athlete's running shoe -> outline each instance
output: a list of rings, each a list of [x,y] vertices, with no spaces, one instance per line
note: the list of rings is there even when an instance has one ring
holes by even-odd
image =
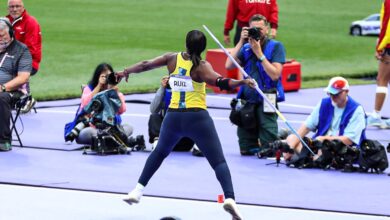
[[[139,203],[140,200],[143,194],[143,191],[135,188],[136,189],[134,189],[123,198],[124,201],[130,205],[132,205],[134,203]]]
[[[232,215],[233,219],[234,220],[242,220],[243,218],[239,211],[237,206],[234,200],[230,198],[226,199],[225,199],[223,207],[225,211],[229,212]]]

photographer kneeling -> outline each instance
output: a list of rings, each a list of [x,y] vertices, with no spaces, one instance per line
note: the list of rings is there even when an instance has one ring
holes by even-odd
[[[109,124],[121,125],[126,136],[128,137],[133,133],[133,128],[127,124],[122,124],[120,115],[126,111],[126,107],[124,95],[119,91],[116,85],[118,83],[112,67],[110,64],[102,63],[97,66],[93,75],[87,86],[83,87],[83,92],[81,98],[81,103],[73,122],[69,123],[65,126],[65,141],[72,141],[75,139],[78,144],[92,145],[92,138],[97,135],[96,123],[90,120],[94,113],[97,113],[95,103],[103,106],[96,106],[103,111],[107,111],[103,113],[104,119],[107,115],[109,120],[114,120],[109,122]],[[109,100],[116,103],[96,101],[97,96],[105,91],[109,92],[109,90],[115,90],[117,94],[114,94],[118,100],[112,99]],[[106,110],[109,109],[117,109],[113,107],[119,107],[115,113]],[[89,110],[86,114],[85,108],[92,110],[93,114]],[[104,124],[106,119],[97,122]],[[93,99],[95,102],[92,103]]]
[[[303,139],[310,131],[316,132],[312,138],[321,144],[330,141],[334,143],[339,141],[348,146],[359,146],[361,142],[365,139],[365,130],[366,126],[365,119],[365,113],[363,107],[349,96],[348,97],[349,87],[348,81],[342,77],[333,77],[324,91],[330,96],[322,99],[316,106],[311,114],[301,126],[297,132]],[[294,150],[296,154],[299,158],[303,158],[309,155],[308,149],[306,149],[295,135],[291,134],[285,139],[290,148]],[[283,155],[286,161],[292,159],[293,154],[284,151]],[[312,158],[315,162],[322,154],[321,149],[318,149],[318,153]]]

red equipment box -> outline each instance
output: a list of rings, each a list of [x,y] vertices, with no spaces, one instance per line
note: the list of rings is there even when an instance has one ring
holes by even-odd
[[[206,53],[206,58],[205,58],[212,66],[214,70],[222,76],[231,78],[236,79],[241,79],[242,77],[237,68],[231,69],[233,70],[228,70],[225,68],[225,64],[227,57],[227,56],[223,51],[222,49],[208,49]],[[239,89],[240,88],[235,88],[234,90],[230,91],[221,90],[217,87],[208,85],[207,87],[211,88],[214,92],[215,93],[237,93]],[[226,49],[230,52],[232,50],[230,49]]]
[[[284,88],[284,91],[296,91],[300,89],[301,85],[301,67],[300,63],[292,59],[287,61],[283,66],[282,75],[282,84]],[[206,53],[206,59],[212,66],[215,71],[220,74],[224,77],[227,77],[235,79],[241,79],[242,77],[237,68],[230,70],[226,70],[225,64],[227,57],[225,53],[224,53],[222,49],[209,49]],[[216,93],[238,93],[239,87],[233,90],[228,92],[224,90],[222,91],[217,87],[211,86],[207,86],[210,88]],[[229,48],[228,50],[229,52],[233,49]]]
[[[282,84],[285,92],[286,91],[297,91],[300,89],[301,85],[301,64],[298,62],[292,59],[293,60],[289,60],[283,65],[282,76]]]

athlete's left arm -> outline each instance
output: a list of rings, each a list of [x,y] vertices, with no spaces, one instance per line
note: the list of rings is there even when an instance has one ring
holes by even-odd
[[[225,78],[221,76],[221,75],[214,71],[210,63],[206,61],[202,61],[200,65],[198,67],[196,72],[198,77],[203,81],[207,83],[208,85],[217,86],[222,90],[229,90],[245,84],[251,87],[251,88],[255,88],[256,86],[256,82],[252,79],[247,79],[237,80],[229,78]]]
[[[166,54],[159,56],[149,60],[145,60],[137,63],[131,66],[126,68],[122,71],[115,74],[120,78],[125,77],[127,83],[129,75],[133,73],[140,73],[167,65],[170,58],[175,53],[166,53]]]

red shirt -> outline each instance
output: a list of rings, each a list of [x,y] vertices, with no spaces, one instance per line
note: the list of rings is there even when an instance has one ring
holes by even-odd
[[[39,69],[39,64],[41,60],[41,33],[40,26],[36,19],[28,14],[26,9],[19,18],[13,19],[9,14],[7,17],[12,24],[14,32],[14,38],[19,41],[23,43],[28,47],[30,52],[32,56],[32,67],[37,70]]]
[[[247,26],[250,19],[253,15],[258,14],[265,16],[270,23],[272,28],[278,28],[278,6],[276,0],[229,0],[228,5],[226,16],[226,19],[224,27],[224,35],[228,35],[229,31],[233,28],[234,22],[237,19],[237,24],[241,27]]]

